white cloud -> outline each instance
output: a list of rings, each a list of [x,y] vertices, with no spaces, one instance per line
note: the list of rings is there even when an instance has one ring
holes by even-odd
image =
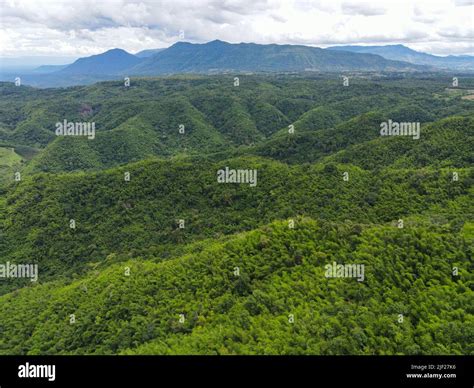
[[[62,0],[20,0],[0,1],[0,56],[49,55],[83,56],[99,53],[111,48],[120,47],[132,52],[150,48],[168,47],[179,39],[179,31],[184,29],[186,41],[201,42],[217,39],[233,42],[280,43],[302,44],[326,46],[336,44],[393,44],[404,43],[413,48],[427,51],[437,54],[473,54],[473,28],[474,6],[471,0],[419,0],[415,2],[408,0],[323,0],[319,1],[289,0],[152,0],[144,1],[109,0],[77,0],[73,2]]]
[[[341,5],[342,13],[349,15],[362,15],[367,16],[384,15],[387,11],[387,9],[382,2],[378,2],[354,1],[344,1]]]

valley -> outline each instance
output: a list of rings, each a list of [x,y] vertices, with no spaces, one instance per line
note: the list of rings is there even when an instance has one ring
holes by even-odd
[[[348,87],[337,74],[239,74],[239,86],[235,86],[233,75],[185,75],[130,79],[130,87],[118,81],[99,82],[93,85],[43,89],[0,82],[0,145],[0,253],[2,263],[38,265],[37,281],[19,278],[0,279],[0,354],[266,354],[365,355],[472,354],[474,329],[472,264],[474,209],[474,102],[457,93],[447,93],[453,77],[444,73],[423,74],[366,72],[363,76],[351,75]],[[94,122],[95,136],[57,136],[55,123],[79,123]],[[399,124],[404,131],[412,122],[410,136],[380,136],[382,123]],[[458,76],[462,87],[474,89],[474,77]],[[346,269],[341,271],[326,277],[327,265]],[[14,180],[14,171],[21,172],[21,180]]]

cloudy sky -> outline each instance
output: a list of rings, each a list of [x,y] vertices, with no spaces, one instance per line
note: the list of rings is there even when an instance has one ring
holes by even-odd
[[[474,0],[313,0],[165,0],[161,1],[89,0],[54,1],[50,0],[0,0],[0,57],[38,56],[56,56],[75,57],[96,54],[118,46],[132,53],[145,49],[167,47],[179,40],[199,43],[217,39],[235,43],[240,42],[304,44],[323,47],[340,44],[404,44],[415,49],[441,55],[454,54],[474,54]],[[184,32],[184,39],[180,37],[180,31]]]

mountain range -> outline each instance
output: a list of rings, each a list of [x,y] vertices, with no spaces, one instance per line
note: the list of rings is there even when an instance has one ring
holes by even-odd
[[[329,51],[320,48],[296,45],[278,45],[274,44],[264,45],[249,43],[232,44],[218,40],[203,44],[195,44],[184,42],[178,42],[167,49],[147,59],[128,70],[131,74],[143,74],[147,75],[181,73],[201,73],[231,71],[262,72],[329,71],[370,70],[374,71],[393,70],[417,70],[416,66],[383,58],[372,54],[365,54]]]
[[[379,55],[387,59],[401,61],[419,65],[423,65],[430,66],[442,69],[465,70],[472,70],[474,67],[474,57],[466,55],[458,56],[449,55],[445,57],[419,52],[400,44],[398,45],[372,46],[350,46],[339,46],[329,47],[330,50],[358,53],[367,53]]]
[[[302,72],[306,71],[327,72],[384,72],[453,70],[469,72],[474,70],[474,56],[452,56],[442,57],[415,51],[403,45],[373,46],[338,46],[325,49],[300,45],[288,45],[243,43],[235,44],[215,40],[204,44],[196,44],[185,42],[179,42],[165,49],[142,50],[134,55],[119,48],[114,48],[103,53],[78,59],[68,66],[43,66],[21,75],[22,83],[40,87],[67,86],[81,84],[88,84],[103,80],[109,80],[127,76],[153,76],[188,73],[201,74],[251,72]],[[0,80],[11,81],[15,78],[15,74],[2,72]]]

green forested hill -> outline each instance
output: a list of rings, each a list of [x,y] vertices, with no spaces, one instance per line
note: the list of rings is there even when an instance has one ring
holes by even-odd
[[[388,166],[395,168],[403,168],[410,166],[421,168],[426,166],[447,167],[466,167],[474,165],[474,116],[466,117],[457,117],[453,116],[422,127],[423,141],[419,142],[404,138],[375,138],[371,141],[349,147],[330,156],[327,160],[342,163],[348,163],[359,166],[365,169],[373,169]]]
[[[287,222],[274,223],[255,231],[235,236],[223,243],[208,243],[205,248],[161,263],[133,260],[98,271],[67,285],[55,283],[38,286],[0,297],[1,354],[106,354],[119,352],[144,354],[455,354],[472,353],[472,306],[466,310],[472,300],[472,278],[468,256],[473,253],[459,235],[416,227],[404,230],[391,227],[367,227],[349,222],[338,224],[297,218],[294,229],[289,229]],[[354,279],[329,279],[324,276],[324,265],[333,261],[366,264],[365,280],[359,283]],[[459,267],[459,276],[452,277],[452,266]],[[74,314],[75,323],[70,323],[70,314]]]
[[[0,263],[35,263],[39,270],[39,281],[0,278],[0,354],[457,354],[474,354],[472,259],[474,235],[473,101],[461,98],[469,91],[446,93],[447,77],[373,75],[366,78],[355,75],[347,88],[337,78],[321,75],[241,76],[237,88],[231,76],[136,79],[128,90],[115,81],[85,87],[39,90],[0,84],[0,148],[16,152],[5,155],[0,184]],[[97,130],[95,140],[54,136],[54,122],[64,120],[94,120]],[[389,120],[421,123],[421,138],[380,136],[380,123]],[[218,171],[226,168],[258,171],[256,185],[217,182]],[[365,279],[325,277],[325,264],[364,264]],[[13,180],[13,170],[21,171],[21,181]],[[474,85],[468,77],[461,82]]]
[[[301,161],[301,154],[308,155],[306,161],[315,161],[320,157],[350,145],[378,137],[380,120],[417,121],[425,125],[452,115],[464,116],[472,113],[472,101],[462,99],[462,94],[452,95],[444,91],[451,81],[446,75],[424,79],[374,78],[352,77],[350,87],[344,87],[336,76],[274,76],[240,75],[238,87],[231,76],[202,77],[194,76],[178,76],[153,80],[133,79],[129,88],[118,82],[105,82],[86,87],[38,90],[27,87],[16,87],[6,83],[0,83],[0,142],[44,149],[26,168],[28,172],[47,171],[53,172],[102,169],[154,156],[199,155],[224,151],[228,158],[229,152],[254,152],[250,146],[255,146],[259,155],[281,158],[281,153],[285,152],[284,161]],[[76,122],[95,122],[96,139],[55,136],[55,123],[64,121]],[[294,136],[288,137],[288,125],[294,125]],[[467,88],[471,83],[471,79],[461,79]],[[299,142],[295,151],[289,141]],[[184,133],[178,131],[182,124]]]
[[[378,173],[369,172],[350,165],[304,165],[290,166],[269,160],[249,157],[216,162],[198,161],[149,161],[94,174],[36,175],[11,187],[7,196],[4,232],[10,242],[8,251],[4,257],[18,262],[32,260],[41,264],[44,277],[68,276],[81,271],[88,262],[101,261],[113,252],[130,257],[168,254],[184,243],[204,238],[211,238],[250,229],[273,220],[303,215],[330,220],[353,220],[366,223],[394,222],[401,218],[426,211],[437,205],[444,207],[450,201],[473,196],[474,171],[470,169],[455,169],[461,179],[453,183],[451,170],[383,170]],[[258,170],[258,186],[217,183],[216,172],[226,166],[233,168],[249,168]],[[464,211],[464,216],[473,215],[472,205]],[[185,228],[181,230],[177,226],[180,219],[185,220]],[[125,171],[130,173],[131,182],[124,182]],[[69,229],[70,219],[75,219],[76,229]],[[349,174],[349,181],[342,180],[345,172]]]

